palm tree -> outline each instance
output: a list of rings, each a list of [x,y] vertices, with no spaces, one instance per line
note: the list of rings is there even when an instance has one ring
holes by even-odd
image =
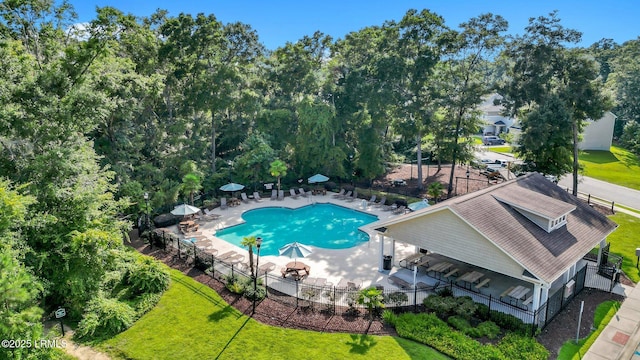
[[[201,181],[200,177],[194,173],[187,173],[182,179],[181,189],[184,193],[189,195],[190,203],[192,205],[194,205],[194,193],[202,188]]]
[[[365,305],[367,308],[372,321],[373,319],[374,309],[380,308],[384,308],[384,298],[382,294],[382,290],[379,290],[374,287],[363,289],[358,292],[357,303],[361,305]]]
[[[253,252],[253,246],[257,246],[257,238],[254,236],[250,236],[248,237],[244,237],[242,241],[241,240],[241,245],[244,246],[248,247],[249,257],[250,272],[252,276],[256,276],[258,272],[254,273]]]
[[[278,192],[280,191],[281,183],[281,177],[286,175],[287,166],[283,161],[279,159],[275,159],[274,161],[270,163],[270,174],[275,177],[277,177],[277,184]]]
[[[437,203],[438,199],[441,195],[443,191],[444,188],[442,184],[438,182],[434,182],[429,185],[429,186],[427,190],[428,195]]]

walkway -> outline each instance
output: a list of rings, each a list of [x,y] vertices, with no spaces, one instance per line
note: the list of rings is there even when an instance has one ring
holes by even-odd
[[[633,290],[628,293],[619,310],[583,357],[584,360],[630,360],[628,359],[640,360],[640,287],[636,286]]]

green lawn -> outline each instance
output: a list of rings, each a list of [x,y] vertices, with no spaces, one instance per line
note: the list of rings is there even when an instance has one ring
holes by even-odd
[[[601,303],[596,309],[594,315],[594,324],[595,330],[590,333],[586,338],[582,339],[576,344],[574,340],[567,341],[560,350],[558,356],[558,360],[569,360],[580,359],[585,354],[596,339],[604,329],[619,308],[620,302],[611,300]]]
[[[171,270],[172,283],[155,308],[140,319],[131,328],[115,337],[97,345],[115,359],[271,359],[447,359],[447,357],[426,346],[397,337],[348,334],[331,334],[266,326],[244,315],[228,304],[214,291],[175,270]]]
[[[585,151],[580,153],[579,160],[584,169],[584,175],[608,182],[638,190],[640,190],[640,161],[638,157],[624,149],[612,146],[610,152],[606,151]]]
[[[513,148],[510,146],[491,146],[493,147],[488,147],[487,150],[498,153],[513,153]]]
[[[636,260],[635,249],[640,245],[637,241],[637,236],[640,232],[640,218],[622,213],[618,213],[609,217],[620,226],[606,239],[611,243],[611,252],[619,255],[623,257],[622,269],[629,278],[636,283],[640,281],[640,273],[636,266]]]

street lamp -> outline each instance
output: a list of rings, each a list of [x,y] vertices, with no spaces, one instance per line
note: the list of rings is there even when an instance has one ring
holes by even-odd
[[[469,167],[467,167],[466,174],[467,183],[466,184],[466,193],[470,192],[469,191],[469,182],[470,174]]]
[[[149,228],[149,196],[148,192],[144,192],[144,197],[146,205],[145,209],[146,217],[145,226],[145,230],[148,230]]]
[[[257,298],[257,282],[259,267],[259,262],[260,248],[263,240],[261,237],[257,237],[256,240],[257,255],[256,260],[256,265],[254,274],[253,278],[254,284],[253,305],[252,315],[253,314],[255,313],[256,302]]]

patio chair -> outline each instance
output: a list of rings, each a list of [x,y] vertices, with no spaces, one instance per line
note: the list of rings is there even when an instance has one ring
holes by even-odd
[[[277,190],[272,190],[271,197],[270,199],[272,200],[276,200],[278,193],[277,195]]]
[[[296,190],[292,188],[290,189],[289,190],[290,194],[292,198],[297,199],[299,195],[294,191]]]
[[[225,209],[227,209],[228,205],[227,206],[227,201],[226,197],[222,197],[220,200],[220,208],[224,210]]]
[[[376,202],[374,206],[378,207],[383,206],[384,206],[386,201],[386,197],[383,197],[379,200],[381,201]]]
[[[246,193],[242,192],[244,193],[241,193],[241,197],[243,202],[246,203],[250,202],[249,201],[248,197],[247,197]]]
[[[339,195],[339,199],[345,200],[347,198],[351,196],[352,192],[353,191],[347,191],[346,193],[340,196]]]
[[[350,202],[352,202],[358,198],[358,194],[357,191],[354,191],[353,196],[348,198],[347,200]]]
[[[260,202],[262,199],[257,191],[253,193],[254,199],[255,201]]]
[[[280,200],[284,200],[285,195],[284,194],[284,190],[280,190],[278,191],[278,195],[277,199]]]
[[[399,206],[395,209],[393,211],[394,214],[404,214],[406,210],[406,207],[404,205],[400,205],[402,206]]]
[[[368,200],[367,204],[370,205],[374,204],[376,199],[376,195],[371,195],[373,196],[369,199],[371,200]]]
[[[333,195],[334,198],[340,198],[343,194],[344,196],[345,190],[344,188],[343,188],[341,188],[340,192],[336,194]]]
[[[301,196],[306,197],[308,197],[309,194],[305,192],[306,191],[302,188],[299,188],[299,192]]]
[[[272,262],[268,262],[264,264],[261,264],[258,269],[258,275],[263,275],[274,270],[275,270],[276,266],[277,265]]]

